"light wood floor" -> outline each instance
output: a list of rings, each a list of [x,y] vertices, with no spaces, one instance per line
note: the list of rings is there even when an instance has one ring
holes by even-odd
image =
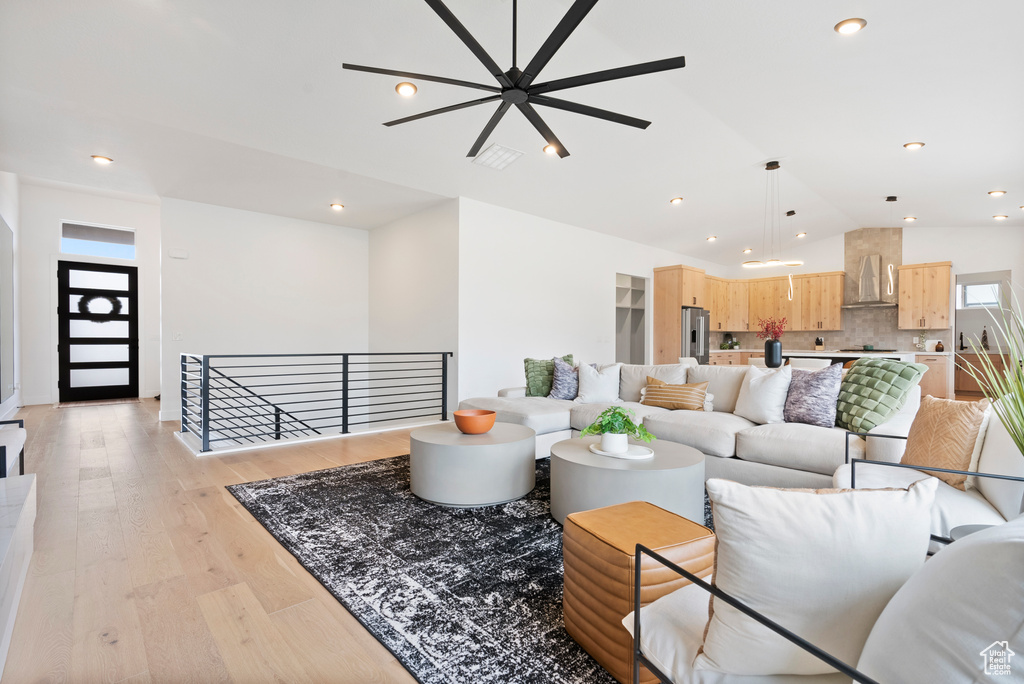
[[[157,402],[148,399],[140,404],[58,409],[37,405],[18,412],[29,432],[25,471],[37,473],[38,508],[34,551],[2,680],[4,684],[30,682],[344,682],[413,684],[414,678],[222,488],[228,485],[409,453],[408,430],[196,459],[172,434],[178,426],[157,421]]]

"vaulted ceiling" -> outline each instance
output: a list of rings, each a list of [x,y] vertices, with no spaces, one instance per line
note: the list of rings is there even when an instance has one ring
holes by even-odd
[[[423,81],[413,99],[395,95],[396,78],[341,70],[342,61],[488,82],[490,75],[422,0],[270,2],[266,0],[36,0],[0,4],[0,170],[116,191],[181,198],[369,229],[448,197],[465,196],[726,264],[737,264],[743,246],[760,247],[764,213],[765,161],[779,159],[782,202],[811,240],[917,215],[913,230],[994,225],[993,214],[1008,214],[1007,224],[1024,226],[1024,88],[1023,2],[1013,0],[973,3],[913,0],[681,2],[677,0],[601,0],[545,69],[541,81],[677,55],[688,58],[685,69],[568,90],[561,97],[654,121],[646,132],[547,108],[542,115],[572,154],[566,160],[542,154],[543,140],[522,116],[505,116],[489,140],[525,153],[502,172],[474,165],[464,156],[494,108],[487,104],[386,129],[381,122],[479,97],[475,91]],[[503,68],[510,63],[511,0],[448,0],[447,4]],[[568,0],[522,0],[519,4],[519,65],[529,58],[571,4]],[[842,37],[831,27],[852,15],[867,19],[865,30]],[[88,156],[111,155],[116,164],[98,168]],[[924,149],[908,153],[903,142],[926,141]],[[339,215],[327,208],[335,200],[347,205]],[[883,199],[894,194],[900,198],[895,211]],[[1002,199],[986,195],[992,189],[1008,190]]]

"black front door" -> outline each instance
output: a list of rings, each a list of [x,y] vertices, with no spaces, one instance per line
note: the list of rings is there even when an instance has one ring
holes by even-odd
[[[131,267],[60,261],[58,265],[59,387],[59,401],[64,402],[138,397],[138,340],[137,267]]]

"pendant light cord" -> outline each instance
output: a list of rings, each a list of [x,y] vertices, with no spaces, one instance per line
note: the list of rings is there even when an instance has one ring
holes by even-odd
[[[512,67],[517,68],[517,0],[513,0],[512,5],[513,20],[512,33]]]

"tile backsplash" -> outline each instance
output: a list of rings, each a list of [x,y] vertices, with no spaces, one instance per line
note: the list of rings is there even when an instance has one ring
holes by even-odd
[[[878,349],[895,349],[901,351],[915,351],[921,330],[898,330],[898,308],[884,308],[843,309],[843,331],[805,331],[786,332],[782,338],[783,349],[813,350],[815,337],[824,338],[825,348],[829,350],[860,347],[871,344]],[[739,340],[741,348],[758,348],[764,345],[754,332],[733,333],[733,337]],[[926,331],[927,339],[940,339],[948,352],[953,350],[951,329]],[[711,349],[718,348],[724,339],[724,333],[714,333],[711,337]]]

